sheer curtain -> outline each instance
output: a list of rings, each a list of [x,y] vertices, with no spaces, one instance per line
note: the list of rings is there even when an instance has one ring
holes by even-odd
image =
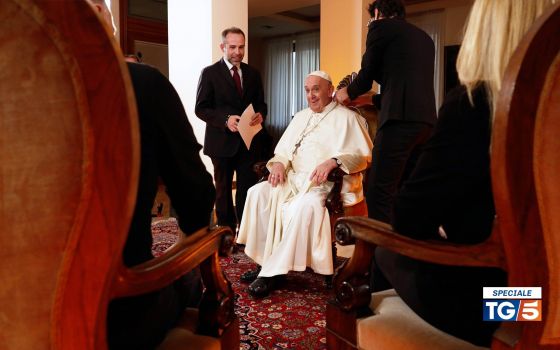
[[[304,88],[304,78],[311,72],[319,69],[320,45],[320,37],[319,32],[314,32],[312,33],[297,35],[295,38],[295,63],[294,86],[294,93],[293,114],[298,111],[307,107],[307,103]]]
[[[291,120],[292,116],[298,111],[307,107],[307,103],[303,86],[304,80],[308,73],[319,69],[319,46],[320,40],[319,31],[290,37],[271,39],[265,43],[265,96],[269,110],[266,125],[275,143],[279,139]]]
[[[291,120],[291,105],[292,93],[291,89],[293,82],[292,58],[293,52],[293,38],[279,38],[268,40],[265,44],[265,53],[266,57],[265,64],[265,97],[268,107],[268,114],[266,123],[267,129],[273,138],[274,142],[277,141]]]
[[[434,78],[434,87],[436,103],[436,108],[440,108],[444,96],[443,85],[443,61],[445,33],[444,32],[445,25],[444,20],[444,15],[443,11],[439,11],[435,12],[430,12],[414,16],[407,17],[408,21],[425,31],[433,40],[435,47]]]

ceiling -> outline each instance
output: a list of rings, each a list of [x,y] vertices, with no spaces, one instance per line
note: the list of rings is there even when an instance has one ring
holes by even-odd
[[[262,16],[266,16],[281,12],[320,4],[320,0],[248,0],[248,6],[249,18]]]
[[[251,8],[249,8],[249,36],[254,37],[267,38],[317,30],[320,28],[320,4],[313,5],[297,8],[279,8],[278,12],[251,17]],[[259,13],[268,13],[262,11],[262,5]],[[309,3],[311,1],[299,1]]]
[[[249,35],[252,37],[266,38],[287,35],[315,30],[319,30],[320,26],[320,4],[321,0],[248,0],[249,26]],[[405,4],[409,5],[422,2],[433,1],[431,0],[404,0]]]
[[[249,30],[248,34],[252,37],[259,37],[263,38],[281,36],[304,32],[319,30],[320,26],[320,6],[321,0],[248,0]],[[167,17],[167,4],[168,0],[128,0],[131,14],[135,16],[158,20],[165,21]],[[405,4],[409,5],[434,0],[404,0]]]

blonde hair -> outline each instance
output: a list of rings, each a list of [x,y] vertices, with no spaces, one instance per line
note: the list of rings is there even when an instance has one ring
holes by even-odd
[[[494,96],[496,97],[500,89],[503,76],[509,60],[522,38],[537,18],[550,5],[557,0],[476,0],[471,10],[466,27],[463,42],[457,58],[457,71],[460,82],[466,86],[469,97],[472,103],[472,92],[479,84],[485,84],[488,94],[489,103],[495,108]]]

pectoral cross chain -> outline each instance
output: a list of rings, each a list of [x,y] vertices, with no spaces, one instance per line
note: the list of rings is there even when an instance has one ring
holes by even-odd
[[[293,151],[292,155],[295,156],[304,138],[319,125],[320,122],[333,110],[334,110],[337,105],[337,103],[327,112],[313,125],[312,125],[310,129],[308,129],[310,122],[312,118],[313,114],[311,114],[307,121],[307,123],[301,135],[299,140],[295,145],[294,151]]]
[[[294,152],[293,150],[293,155],[297,155],[296,154],[298,150],[301,145],[302,139],[300,139],[295,145]]]

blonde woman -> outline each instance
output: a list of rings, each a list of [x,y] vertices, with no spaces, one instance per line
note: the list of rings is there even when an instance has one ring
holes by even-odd
[[[412,175],[398,195],[394,207],[393,227],[398,233],[418,239],[442,239],[437,229],[442,226],[449,242],[460,244],[474,244],[485,240],[490,234],[495,213],[490,178],[490,159],[489,150],[495,99],[500,89],[504,72],[510,57],[523,36],[535,20],[553,0],[477,0],[473,5],[458,58],[457,68],[461,86],[450,92],[441,108],[433,137],[429,140]],[[378,247],[375,254],[377,268],[374,272],[373,287],[378,291],[392,286],[407,304],[421,317],[439,329],[477,345],[488,346],[498,323],[482,321],[481,291],[483,286],[505,286],[507,281],[505,272],[498,269],[446,266],[417,261]]]

